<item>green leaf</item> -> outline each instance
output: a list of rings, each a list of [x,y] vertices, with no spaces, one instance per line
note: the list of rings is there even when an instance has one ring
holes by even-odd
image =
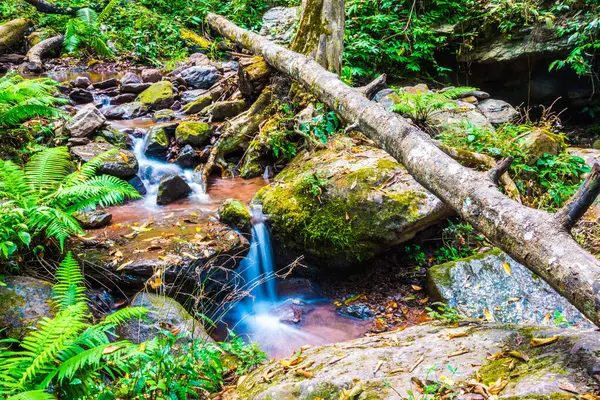
[[[29,246],[31,242],[31,236],[28,232],[24,231],[19,231],[18,235],[22,242],[27,246]]]

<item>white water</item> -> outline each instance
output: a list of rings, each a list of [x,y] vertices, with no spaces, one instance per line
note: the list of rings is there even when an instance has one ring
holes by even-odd
[[[200,173],[190,169],[184,169],[175,164],[147,157],[144,152],[149,135],[149,131],[141,138],[132,137],[133,143],[133,151],[139,163],[139,170],[138,175],[146,187],[147,194],[144,198],[145,206],[150,207],[157,207],[156,202],[159,184],[162,177],[168,174],[176,174],[182,176],[186,182],[192,188],[192,193],[189,197],[190,200],[202,203],[209,203],[209,198],[202,184]]]

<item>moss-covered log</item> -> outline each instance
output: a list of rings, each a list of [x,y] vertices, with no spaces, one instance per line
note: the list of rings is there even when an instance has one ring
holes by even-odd
[[[18,47],[24,43],[25,33],[31,25],[27,20],[21,18],[12,20],[0,25],[0,53],[4,52],[7,50],[14,49]]]
[[[275,68],[302,83],[324,103],[337,112],[347,121],[357,124],[362,132],[404,165],[413,177],[457,212],[476,229],[508,254],[545,280],[596,324],[600,324],[600,261],[579,246],[567,229],[556,221],[554,216],[545,212],[525,207],[501,193],[488,174],[462,166],[438,148],[428,135],[399,115],[386,112],[383,107],[370,101],[358,91],[344,84],[337,75],[328,71],[309,58],[268,41],[263,37],[245,30],[216,14],[208,14],[207,19],[209,24],[222,35],[261,56]]]

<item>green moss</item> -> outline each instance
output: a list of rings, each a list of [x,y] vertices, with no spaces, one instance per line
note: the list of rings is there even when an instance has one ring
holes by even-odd
[[[196,114],[201,112],[205,109],[211,105],[213,100],[211,95],[204,95],[196,100],[185,105],[182,109],[184,113],[189,114]]]
[[[224,223],[228,225],[233,226],[240,229],[248,228],[250,226],[251,216],[249,211],[243,203],[238,200],[230,199],[225,200],[219,210],[220,220]]]
[[[569,373],[564,367],[563,361],[559,356],[555,355],[538,356],[527,353],[532,358],[527,362],[515,359],[515,365],[514,369],[510,370],[507,361],[511,358],[502,358],[490,361],[481,367],[478,372],[481,375],[483,383],[488,385],[496,381],[501,377],[503,377],[512,382],[516,382],[521,378],[532,375],[552,373],[565,374]]]
[[[183,145],[188,144],[192,146],[199,147],[205,145],[208,141],[212,132],[212,127],[208,124],[204,122],[189,121],[185,121],[179,124],[175,132],[175,137],[178,143]]]
[[[151,108],[158,110],[170,107],[173,103],[174,99],[174,95],[172,83],[168,81],[161,81],[151,85],[150,87],[137,96],[136,101],[146,105]]]
[[[341,389],[336,385],[331,383],[325,382],[321,382],[313,390],[310,395],[306,395],[300,398],[303,400],[315,400],[319,398],[329,400],[338,400]]]

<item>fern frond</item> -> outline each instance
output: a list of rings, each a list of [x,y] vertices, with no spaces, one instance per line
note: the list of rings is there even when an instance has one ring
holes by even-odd
[[[63,184],[66,188],[76,183],[82,182],[87,180],[96,175],[98,169],[101,167],[102,163],[106,161],[116,154],[118,153],[118,149],[111,149],[94,157],[89,161],[83,164],[79,169],[72,173],[64,179]]]
[[[146,315],[149,311],[146,307],[128,307],[119,310],[113,313],[106,316],[100,324],[120,325],[130,320],[145,319]]]
[[[1,197],[12,200],[22,201],[29,191],[29,186],[25,175],[22,169],[10,161],[4,161],[0,160],[0,192],[2,192]]]
[[[43,117],[50,118],[57,118],[63,115],[61,111],[52,107],[43,105],[27,104],[10,107],[6,112],[0,112],[0,123],[5,127],[15,126],[25,121],[35,118]]]
[[[30,160],[25,166],[24,171],[32,191],[37,193],[38,198],[44,196],[47,192],[57,190],[64,177],[68,175],[70,167],[72,169],[72,164],[67,147],[55,147],[46,149],[33,155]]]
[[[460,97],[466,93],[478,90],[478,89],[474,87],[463,86],[454,88],[447,90],[440,94],[450,99],[456,99]]]
[[[82,8],[77,11],[77,18],[84,23],[89,26],[90,25],[95,25],[97,21],[98,17],[98,15],[95,10],[94,10],[90,8]]]
[[[61,250],[64,246],[64,242],[69,236],[77,234],[83,234],[85,233],[75,218],[70,214],[56,208],[42,206],[27,210],[29,219],[28,225],[32,228],[38,231],[45,231],[46,236],[56,238],[59,242]]]
[[[79,265],[73,257],[70,251],[59,265],[55,273],[56,282],[53,286],[53,298],[61,310],[64,310],[70,306],[80,303],[86,304],[87,297],[85,293],[84,278]]]
[[[103,23],[112,13],[120,1],[121,0],[111,0],[104,9],[99,16],[98,15],[97,21],[99,24]]]
[[[6,400],[56,400],[56,397],[46,392],[40,390],[31,391],[23,392],[10,397]]]
[[[68,200],[75,203],[70,207],[65,210],[71,213],[99,206],[102,207],[107,207],[121,203],[127,199],[136,199],[140,197],[139,193],[128,183],[118,178],[108,175],[102,175],[93,177],[86,181],[61,190],[54,195],[51,204],[55,202],[63,203]]]

